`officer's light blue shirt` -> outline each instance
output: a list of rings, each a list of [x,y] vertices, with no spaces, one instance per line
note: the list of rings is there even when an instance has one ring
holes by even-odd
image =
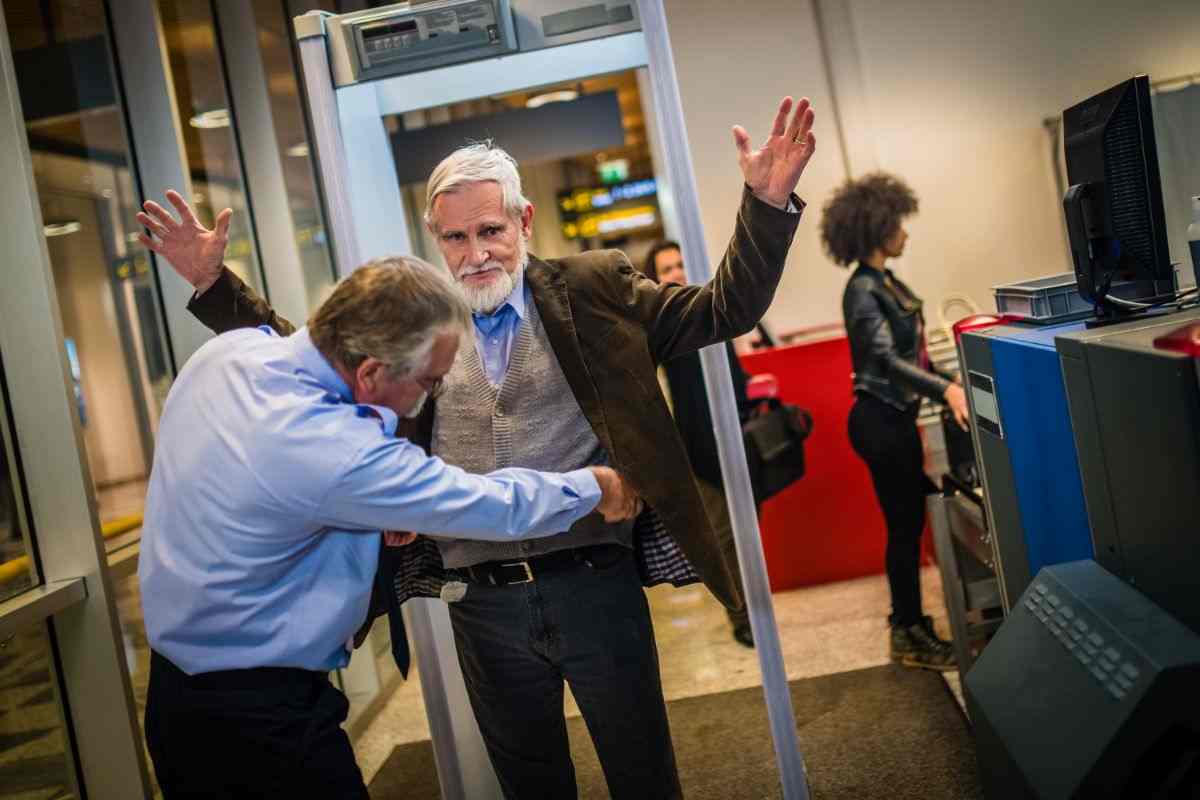
[[[380,546],[380,530],[436,532],[460,538],[503,541],[564,531],[594,508],[601,495],[593,475],[587,469],[559,475],[512,468],[478,477],[429,457],[409,441],[394,437],[397,416],[389,409],[355,404],[348,386],[313,345],[305,328],[284,339],[266,327],[231,332],[211,340],[195,353],[178,376],[164,406],[147,496],[139,570],[146,631],[151,647],[189,673],[266,666],[329,670],[348,663],[346,644],[365,619]]]
[[[503,382],[513,344],[521,323],[525,319],[527,306],[530,299],[527,285],[524,280],[524,269],[515,276],[514,287],[506,300],[491,315],[473,314],[476,332],[475,343],[477,352],[489,381],[497,386]]]

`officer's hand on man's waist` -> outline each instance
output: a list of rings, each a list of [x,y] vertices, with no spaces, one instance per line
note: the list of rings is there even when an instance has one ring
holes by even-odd
[[[383,535],[385,544],[390,547],[401,547],[410,544],[417,538],[417,534],[411,532],[391,531],[385,531]]]
[[[590,467],[601,489],[602,497],[594,510],[603,516],[606,522],[612,523],[634,518],[645,508],[643,502],[626,480],[620,474],[608,467]]]

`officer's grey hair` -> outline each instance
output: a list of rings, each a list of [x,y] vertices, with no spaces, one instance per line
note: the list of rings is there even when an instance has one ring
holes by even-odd
[[[451,333],[461,336],[471,328],[471,312],[461,289],[445,270],[415,257],[393,256],[368,261],[339,283],[327,300],[315,311],[308,323],[309,336],[316,347],[332,363],[353,371],[368,357],[376,358],[385,364],[393,377],[405,377],[427,368],[434,340],[442,333]]]

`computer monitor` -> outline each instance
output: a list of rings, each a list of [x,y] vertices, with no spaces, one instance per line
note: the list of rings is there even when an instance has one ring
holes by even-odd
[[[1172,298],[1176,285],[1169,254],[1151,107],[1149,78],[1141,74],[1063,111],[1065,159],[1069,186],[1063,201],[1079,295],[1094,305],[1100,317],[1115,317],[1132,311],[1142,302]]]

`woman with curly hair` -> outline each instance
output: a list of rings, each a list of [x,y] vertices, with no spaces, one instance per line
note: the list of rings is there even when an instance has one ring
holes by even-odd
[[[910,187],[894,175],[877,172],[843,184],[825,206],[820,232],[828,255],[841,267],[856,265],[843,294],[843,317],[851,348],[855,402],[849,418],[849,436],[855,452],[867,463],[887,527],[886,569],[892,601],[890,648],[892,660],[905,665],[943,670],[956,668],[951,645],[937,637],[930,617],[922,614],[919,574],[920,539],[925,523],[925,497],[935,489],[923,470],[924,455],[916,421],[922,396],[947,405],[961,426],[965,424],[967,409],[963,387],[935,368],[926,353],[922,302],[886,265],[888,260],[902,255],[907,237],[903,221],[918,210],[918,201]]]

